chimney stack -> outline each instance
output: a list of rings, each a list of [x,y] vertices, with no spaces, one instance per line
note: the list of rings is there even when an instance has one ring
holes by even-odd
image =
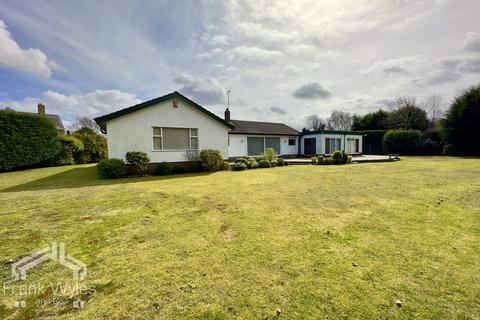
[[[45,109],[45,105],[41,103],[38,103],[38,116],[45,116],[46,112]]]
[[[228,107],[227,107],[224,114],[225,121],[230,122],[230,111]]]

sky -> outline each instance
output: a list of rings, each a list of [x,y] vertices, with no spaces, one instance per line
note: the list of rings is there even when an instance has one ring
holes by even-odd
[[[208,0],[82,1],[44,0],[28,1],[0,0],[0,107],[35,112],[38,101],[44,103],[48,113],[59,114],[67,125],[80,116],[95,117],[175,91],[182,93],[221,117],[227,103],[226,91],[231,90],[230,107],[233,119],[282,122],[301,130],[308,115],[315,114],[325,118],[335,109],[361,115],[385,107],[386,102],[394,97],[441,95],[446,109],[454,97],[469,87],[480,82],[480,0],[296,0],[292,1],[234,0]]]

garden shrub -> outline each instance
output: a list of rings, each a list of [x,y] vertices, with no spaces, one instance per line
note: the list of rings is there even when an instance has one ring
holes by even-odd
[[[248,158],[248,163],[249,161],[248,165],[247,165],[249,169],[254,169],[258,168],[258,162],[254,159],[256,158]]]
[[[277,166],[285,166],[285,162],[286,163],[284,159],[282,158],[278,158],[277,161]]]
[[[222,171],[229,171],[231,168],[230,164],[227,162],[223,162]]]
[[[166,162],[162,162],[158,164],[155,173],[155,175],[161,176],[165,175],[169,175],[173,173],[172,172],[173,167],[170,163]]]
[[[277,165],[277,161],[271,161],[270,163],[271,167],[276,167]]]
[[[244,163],[247,168],[251,167],[249,165],[249,161],[248,159],[243,157],[238,157],[240,158],[236,158],[234,162],[234,163],[241,162],[239,163]]]
[[[44,117],[7,110],[0,110],[0,170],[8,170],[20,167],[26,167],[38,164],[42,162],[51,162],[58,153],[60,148],[58,141],[58,132],[53,123]]]
[[[107,158],[107,139],[104,137],[94,132],[92,129],[84,127],[72,134],[82,142],[84,146],[84,150],[77,155],[76,159],[76,163],[95,163]]]
[[[343,155],[342,151],[335,151],[330,158],[334,160],[335,164],[340,165],[338,164],[343,164]]]
[[[334,158],[330,157],[326,158],[325,157],[323,164],[326,165],[336,165],[337,163],[337,162]]]
[[[432,140],[432,139],[429,138],[421,142],[420,147],[419,153],[423,155],[438,155],[442,154],[442,149],[443,149],[441,144]]]
[[[200,152],[200,157],[202,164],[203,170],[209,172],[213,172],[222,170],[223,166],[223,157],[220,151],[216,150],[206,149]]]
[[[349,155],[347,159],[346,165],[347,164],[352,164],[352,156]]]
[[[319,156],[317,159],[317,164],[322,165],[324,164],[324,160],[325,160],[324,156]]]
[[[235,162],[232,166],[232,170],[235,171],[240,171],[247,170],[247,165],[243,162],[242,162],[238,161],[240,162]]]
[[[127,169],[125,162],[122,159],[112,158],[111,159],[107,159],[100,161],[97,165],[98,173],[101,179],[114,179],[122,177],[126,175]]]
[[[418,154],[421,141],[421,132],[418,130],[390,130],[384,135],[383,142],[383,147],[385,152],[390,153],[395,153],[407,155],[410,154]]]
[[[348,156],[349,157],[347,153],[346,154],[345,150],[342,150],[342,158],[343,156],[342,162],[343,164],[347,164],[348,160]]]
[[[315,165],[318,164],[318,158],[314,156],[312,157],[311,158],[311,164]]]
[[[260,160],[258,163],[258,168],[269,168],[271,167],[271,163],[267,160]]]
[[[263,154],[264,158],[270,162],[275,161],[276,161],[278,157],[276,152],[275,149],[271,148],[266,148]]]
[[[71,165],[75,163],[75,158],[84,148],[83,144],[80,140],[73,136],[69,135],[61,135],[59,137],[60,149],[59,153],[55,156],[55,164],[60,166],[65,165]]]
[[[126,153],[126,159],[127,163],[134,174],[141,176],[145,174],[147,169],[150,162],[150,160],[147,154],[143,152],[135,151],[131,151]]]

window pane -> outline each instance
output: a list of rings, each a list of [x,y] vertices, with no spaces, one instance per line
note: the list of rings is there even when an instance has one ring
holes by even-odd
[[[265,148],[272,148],[277,152],[275,153],[280,154],[280,138],[265,138]]]
[[[248,137],[247,140],[248,155],[252,156],[253,155],[259,155],[263,153],[264,149],[264,138],[252,137]]]
[[[196,129],[189,129],[191,130],[190,133],[191,131],[191,136],[198,136],[198,130]]]
[[[161,128],[159,127],[154,127],[153,130],[153,134],[156,135],[161,135]]]
[[[191,140],[191,149],[198,149],[198,138],[194,137],[192,137]]]
[[[163,149],[168,150],[177,149],[186,150],[190,148],[190,144],[189,129],[177,128],[163,128]]]
[[[162,138],[158,137],[154,137],[153,140],[153,149],[156,150],[162,150]]]

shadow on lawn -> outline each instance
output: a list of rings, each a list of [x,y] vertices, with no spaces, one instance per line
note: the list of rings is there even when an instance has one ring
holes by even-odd
[[[135,183],[153,181],[158,181],[174,179],[181,179],[191,177],[208,175],[212,173],[194,173],[174,175],[164,176],[155,176],[133,177],[118,179],[99,179],[97,173],[96,167],[87,167],[83,168],[76,168],[68,170],[42,178],[25,183],[17,185],[0,190],[1,193],[12,192],[30,191],[54,189],[73,188],[78,188],[92,186],[110,185]]]

